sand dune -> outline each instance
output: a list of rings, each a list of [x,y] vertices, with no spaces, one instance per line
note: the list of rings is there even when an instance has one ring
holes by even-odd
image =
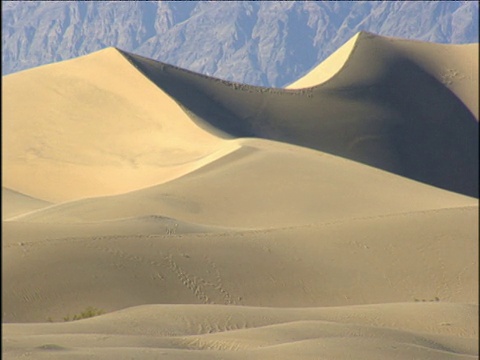
[[[330,56],[317,66],[301,78],[285,87],[288,89],[299,89],[317,86],[324,83],[329,80],[334,76],[342,69],[352,53],[360,36],[365,36],[361,33],[358,33],[353,37]]]
[[[44,66],[4,77],[2,222],[3,350],[4,358],[72,359],[477,359],[478,349],[478,44],[454,46],[407,41],[359,33],[317,68],[285,89],[258,88],[207,77],[112,48],[68,61]],[[81,313],[89,305],[106,313],[89,319],[67,322],[63,319]]]
[[[341,357],[347,359],[358,358],[347,350],[354,347],[370,359],[405,358],[413,356],[424,359],[474,359],[479,347],[475,339],[456,337],[465,331],[476,332],[467,318],[478,316],[478,309],[471,305],[424,303],[408,304],[398,304],[299,309],[240,307],[212,305],[203,306],[181,305],[153,305],[131,308],[111,314],[72,323],[56,324],[23,325],[8,324],[3,327],[10,333],[4,340],[4,345],[14,359],[20,356],[20,350],[25,347],[31,348],[30,354],[38,358],[111,358],[126,359],[133,356],[148,359],[164,356],[182,359],[262,359],[274,357],[282,359],[323,357],[330,359]],[[369,315],[373,311],[378,315],[374,322]],[[428,316],[412,316],[412,314],[428,314]],[[141,328],[131,325],[136,323],[142,324]],[[443,321],[450,318],[450,323]]]
[[[34,198],[17,192],[13,190],[2,187],[2,220],[17,216],[23,214],[46,207],[52,205],[49,202]]]
[[[89,227],[72,227],[67,234],[61,234],[61,228],[40,226],[37,237],[27,236],[18,231],[14,223],[4,225],[4,257],[3,287],[4,321],[45,321],[48,316],[60,321],[67,313],[77,313],[89,304],[111,311],[131,306],[152,303],[229,304],[278,307],[331,306],[423,300],[476,303],[478,277],[476,267],[478,244],[478,206],[425,211],[321,223],[309,226],[267,230],[183,233],[169,235],[164,232],[153,234],[114,233],[92,236]],[[31,233],[36,233],[36,224],[29,224]]]
[[[155,215],[173,217],[191,222],[219,226],[260,228],[297,225],[369,216],[375,216],[448,207],[473,206],[479,203],[476,199],[451,193],[360,164],[323,153],[265,140],[245,139],[238,141],[238,149],[171,182],[120,195],[79,200],[62,204],[17,217],[17,221],[52,222],[86,222]]]
[[[134,69],[116,49],[109,48],[84,57],[5,76],[2,83],[4,98],[3,117],[3,167],[5,171],[3,178],[3,185],[20,192],[51,201],[62,201],[91,196],[120,193],[151,185],[173,178],[190,170],[192,162],[214,152],[222,142],[219,138],[198,128],[173,100]],[[29,106],[24,106],[27,98]]]
[[[111,48],[81,58],[5,76],[2,86],[5,94],[4,127],[4,166],[8,171],[3,186],[51,201],[64,201],[78,198],[122,193],[172,179],[191,170],[187,164],[217,149],[223,143],[219,137],[239,136],[260,137],[301,145],[358,161],[435,186],[478,197],[478,100],[478,46],[431,46],[423,43],[386,39],[366,33],[355,36],[354,48],[348,43],[339,52],[351,54],[337,73],[325,72],[332,77],[328,82],[312,88],[293,90],[259,88],[213,79]],[[20,106],[25,98],[31,99],[31,107]],[[38,179],[34,184],[27,181],[32,175]],[[109,134],[112,128],[116,129],[114,138]],[[316,79],[315,71],[306,78]],[[22,133],[22,127],[33,130]],[[431,71],[424,70],[431,63]]]
[[[426,50],[418,51],[418,42],[401,41],[397,47],[396,41],[361,32],[356,37],[353,50],[351,44],[344,45],[351,54],[338,72],[332,75],[330,80],[315,87],[296,90],[269,89],[242,85],[214,79],[123,52],[128,59],[152,81],[193,113],[200,126],[211,125],[235,136],[248,137],[259,137],[296,144],[351,159],[429,184],[478,198],[478,115],[470,111],[478,108],[478,96],[474,96],[478,83],[478,67],[472,59],[478,64],[478,46],[425,46]],[[460,69],[468,81],[453,80],[457,94],[464,94],[467,98],[461,99],[440,80],[441,74],[431,75],[438,69]],[[431,71],[424,71],[428,58],[436,58]],[[455,54],[447,57],[444,53]]]
[[[323,355],[328,358],[353,356],[360,353],[369,358],[389,358],[394,355],[401,359],[416,357],[438,359],[476,358],[478,338],[477,273],[478,236],[476,232],[478,208],[472,207],[368,219],[361,219],[285,230],[186,235],[114,236],[78,236],[87,231],[78,227],[76,237],[54,239],[56,232],[46,232],[48,238],[4,246],[4,322],[61,320],[64,316],[82,311],[87,304],[107,310],[111,314],[73,323],[4,325],[4,348],[11,359],[29,352],[37,358],[91,357],[100,359],[126,356],[154,358],[163,354],[175,358],[262,358],[275,356],[313,358]],[[232,304],[227,307],[191,305],[141,307],[137,310],[129,307],[144,303],[179,303],[191,304]],[[15,238],[8,231],[13,222],[5,225],[5,238]],[[379,304],[401,301],[408,303],[360,306],[350,304]],[[254,309],[243,306],[251,304],[263,307]]]
[[[344,77],[343,73],[348,73],[347,77],[350,82],[352,80],[350,67],[356,63],[360,62],[358,58],[366,55],[360,54],[367,48],[372,51],[376,61],[380,60],[378,55],[384,55],[386,48],[395,53],[393,61],[406,60],[411,62],[443,84],[457,96],[467,107],[478,121],[478,76],[479,60],[478,56],[479,44],[469,44],[461,45],[428,43],[416,41],[385,37],[380,37],[370,33],[362,32],[352,38],[326,60],[314,68],[302,78],[287,86],[286,89],[299,89],[321,85],[335,76]],[[391,55],[389,61],[393,60]],[[351,57],[353,61],[348,61]]]

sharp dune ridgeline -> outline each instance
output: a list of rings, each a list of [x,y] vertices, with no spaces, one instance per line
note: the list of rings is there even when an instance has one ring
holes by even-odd
[[[446,45],[383,37],[362,31],[302,78],[283,89],[256,87],[204,76],[112,47],[72,60],[42,66],[3,77],[2,214],[3,355],[7,360],[30,356],[37,359],[411,359],[478,359],[478,126],[478,44]]]

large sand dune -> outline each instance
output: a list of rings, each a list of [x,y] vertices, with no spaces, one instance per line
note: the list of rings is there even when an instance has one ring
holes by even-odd
[[[286,89],[258,88],[207,77],[112,48],[75,59],[3,77],[2,299],[3,323],[3,354],[5,358],[76,359],[478,359],[478,44],[456,46],[414,42],[359,33],[327,60]],[[91,305],[106,313],[89,319],[63,322]]]
[[[439,45],[420,50],[418,42],[394,42],[366,33],[359,33],[352,51],[350,43],[346,45],[351,52],[341,69],[327,81],[317,86],[295,90],[272,89],[253,87],[216,80],[134,55],[123,53],[132,63],[155,83],[194,114],[200,125],[208,124],[236,136],[255,136],[297,144],[362,162],[407,177],[446,189],[478,197],[478,153],[479,149],[478,130],[478,88],[478,46]],[[435,58],[430,71],[424,70],[430,58]],[[451,68],[458,74],[449,76]],[[316,78],[314,70],[308,77]],[[444,53],[456,54],[448,57]],[[465,100],[457,96],[464,95]]]
[[[26,71],[3,77],[3,83],[3,166],[7,171],[3,178],[3,186],[46,200],[63,201],[89,196],[120,193],[151,185],[189,171],[195,162],[214,152],[222,142],[218,137],[200,129],[170,97],[135,70],[116,49],[110,48],[81,58]]]

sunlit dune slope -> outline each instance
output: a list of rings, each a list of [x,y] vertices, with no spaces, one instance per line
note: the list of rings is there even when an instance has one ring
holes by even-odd
[[[79,200],[63,204],[18,217],[17,221],[54,222],[72,222],[97,221],[154,215],[167,216],[197,223],[221,226],[246,227],[269,227],[295,225],[315,222],[411,211],[474,205],[478,203],[476,199],[448,192],[338,157],[294,146],[265,140],[245,139],[237,141],[239,148],[225,156],[208,163],[199,169],[170,182],[120,195]]]
[[[479,347],[474,338],[459,338],[459,334],[477,332],[470,319],[478,317],[478,307],[471,305],[441,303],[423,303],[409,304],[400,303],[377,305],[300,309],[183,305],[147,305],[72,323],[56,324],[4,324],[4,346],[11,359],[21,358],[23,346],[28,348],[37,359],[63,359],[67,357],[75,359],[123,359],[134,358],[153,359],[164,356],[173,359],[290,359],[294,358],[311,359],[320,356],[326,359],[341,358],[352,358],[352,349],[356,349],[355,354],[374,359],[404,359],[413,358],[447,360],[460,359],[475,359]],[[144,323],[141,330],[131,324]],[[378,315],[374,321],[370,316],[371,312]]]
[[[90,304],[109,312],[141,304],[226,304],[283,307],[334,306],[375,303],[429,301],[472,303],[477,302],[478,286],[478,206],[438,210],[418,211],[388,216],[384,215],[313,224],[309,226],[280,229],[246,231],[238,230],[213,233],[203,231],[195,233],[130,235],[117,232],[92,236],[88,228],[71,228],[67,237],[53,227],[49,233],[39,231],[39,237],[21,236],[14,226],[4,226],[3,236],[12,240],[3,245],[3,319],[7,322],[45,321],[49,317],[60,320],[69,313],[77,313]],[[29,224],[31,233],[35,233],[35,224]]]
[[[132,54],[122,53],[148,78],[179,102],[195,117],[201,127],[206,123],[234,136],[261,137],[301,145],[358,161],[442,188],[478,197],[478,120],[474,111],[478,108],[478,98],[473,95],[478,87],[478,70],[475,64],[478,46],[432,46],[421,43],[387,39],[367,33],[361,33],[356,36],[354,44],[346,44],[342,67],[328,81],[315,87],[292,90],[261,88],[232,83],[203,76]],[[461,73],[463,79],[452,77],[449,68]],[[427,70],[430,61],[433,67]]]
[[[329,80],[340,71],[347,61],[355,47],[360,36],[365,36],[361,33],[358,33],[349,40],[325,60],[311,70],[305,75],[287,86],[286,89],[299,89],[317,86]]]
[[[389,48],[395,51],[399,60],[405,60],[413,62],[424,71],[432,76],[453,92],[466,106],[470,110],[477,120],[479,119],[478,111],[479,97],[478,78],[479,58],[479,43],[458,45],[431,43],[380,36],[369,33],[361,32],[352,38],[328,58],[310,71],[306,75],[285,88],[290,89],[299,89],[321,85],[334,77],[339,73],[349,73],[353,64],[347,60],[351,57],[355,63],[360,55],[355,53],[358,47],[365,47],[366,38],[377,44],[369,46],[373,53],[382,53],[380,47]]]
[[[189,171],[193,162],[215,151],[222,142],[218,137],[197,127],[177,104],[167,95],[131,66],[115,48],[110,48],[72,60],[41,67],[2,77],[3,185],[19,192],[50,201],[62,201],[84,197],[120,193],[159,183]]]

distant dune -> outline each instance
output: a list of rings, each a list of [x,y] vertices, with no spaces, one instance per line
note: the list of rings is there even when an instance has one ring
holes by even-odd
[[[6,188],[2,188],[2,219],[7,219],[13,217],[17,215],[23,214],[49,206],[51,203],[28,196]]]
[[[342,359],[478,359],[478,45],[440,45],[382,37],[362,32],[299,80],[284,89],[254,87],[203,76],[111,47],[89,55],[3,77],[2,217],[3,355],[9,360],[29,356],[40,359]],[[66,322],[90,306],[103,311],[93,318]]]
[[[9,175],[4,179],[4,186],[40,197],[40,192],[24,180],[33,174],[39,175],[37,184],[45,194],[47,173],[75,185],[72,190],[61,184],[50,184],[58,188],[45,198],[60,201],[89,196],[97,196],[107,192],[114,194],[168,180],[189,171],[180,165],[214,151],[221,142],[218,137],[262,137],[308,147],[368,164],[422,182],[478,198],[478,85],[478,45],[423,45],[417,42],[387,39],[361,32],[342,51],[351,52],[343,66],[328,82],[312,88],[293,90],[259,88],[217,80],[110,48],[86,57],[6,76],[4,80],[5,98],[5,118],[14,120],[5,122],[4,133],[19,133],[18,127],[41,127],[44,135],[41,141],[36,131],[21,133],[25,137],[10,144],[8,135],[4,147],[10,149],[4,160]],[[31,107],[14,106],[26,98],[33,102]],[[115,138],[107,135],[113,126],[117,129]],[[114,177],[119,180],[104,182],[103,177]],[[314,70],[306,78],[317,79]],[[142,71],[147,78],[136,72],[135,67]],[[52,141],[45,142],[45,137],[52,137]],[[126,62],[120,53],[133,63]],[[63,153],[54,152],[61,147]]]

